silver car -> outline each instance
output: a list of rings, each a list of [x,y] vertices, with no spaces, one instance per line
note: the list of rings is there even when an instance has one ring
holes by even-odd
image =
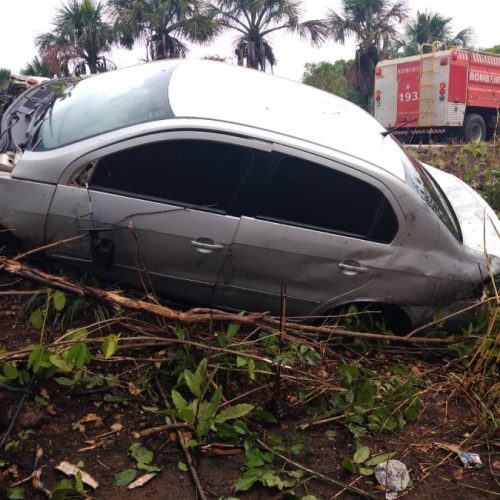
[[[141,284],[138,268],[145,270],[157,290],[179,300],[238,310],[279,312],[281,285],[286,284],[289,316],[322,316],[349,304],[375,304],[407,330],[430,319],[437,310],[480,295],[483,283],[500,271],[500,223],[494,212],[476,192],[452,175],[421,164],[409,157],[393,137],[365,112],[349,102],[307,86],[243,68],[206,61],[183,60],[144,64],[64,84],[47,83],[28,91],[11,106],[3,118],[0,147],[0,223],[32,247],[81,235],[87,236],[49,250],[51,258],[85,267],[122,283]]]

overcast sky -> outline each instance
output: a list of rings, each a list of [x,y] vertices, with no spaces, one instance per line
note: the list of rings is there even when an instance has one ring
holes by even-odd
[[[0,0],[0,67],[6,67],[15,73],[37,54],[33,42],[36,35],[50,30],[51,22],[58,6],[62,4],[64,0]],[[475,0],[471,2],[463,0],[407,0],[413,12],[427,10],[432,10],[453,18],[452,26],[455,32],[469,26],[474,29],[476,47],[489,47],[500,43],[500,34],[498,28],[498,20],[500,16],[500,0]],[[345,46],[328,41],[320,48],[313,48],[305,41],[301,41],[297,36],[286,33],[275,34],[271,39],[278,62],[274,73],[288,78],[299,80],[303,74],[304,66],[307,62],[332,61],[342,58],[353,58],[355,47],[353,40],[348,41]],[[232,57],[235,34],[226,33],[207,46],[191,46],[190,57],[198,58],[208,55]],[[324,17],[328,8],[338,10],[342,0],[303,0],[303,19],[315,19]],[[130,51],[122,49],[114,50],[109,57],[120,67],[136,64],[140,59],[145,57],[145,47],[138,47]]]

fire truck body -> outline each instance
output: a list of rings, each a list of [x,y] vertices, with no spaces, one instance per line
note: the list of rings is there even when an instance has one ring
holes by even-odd
[[[405,133],[459,133],[467,140],[482,140],[492,133],[497,123],[497,114],[500,109],[500,56],[462,50],[452,50],[434,51],[416,56],[380,62],[376,67],[375,82],[375,116],[379,122],[387,128],[401,127],[400,132]]]

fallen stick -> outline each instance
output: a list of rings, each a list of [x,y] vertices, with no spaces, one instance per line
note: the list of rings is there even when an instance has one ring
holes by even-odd
[[[79,296],[93,299],[106,304],[116,309],[123,309],[150,314],[187,325],[217,321],[236,323],[262,329],[271,333],[280,333],[280,321],[273,318],[266,313],[254,313],[242,316],[237,314],[211,309],[195,309],[191,311],[181,311],[162,305],[126,297],[120,293],[80,284],[64,277],[52,275],[41,270],[15,260],[0,256],[0,269],[10,274],[22,277],[45,286]],[[390,335],[348,331],[343,329],[328,327],[322,327],[285,321],[283,327],[285,331],[321,334],[327,336],[337,336],[412,343],[435,344],[447,345],[456,342],[456,338],[437,338],[405,337]]]
[[[175,422],[177,423],[166,424],[154,427],[148,428],[138,432],[134,432],[132,435],[134,439],[138,439],[152,435],[175,430],[190,429],[191,427],[189,423],[183,422]]]
[[[184,453],[186,460],[188,468],[190,472],[198,494],[201,500],[207,500],[204,490],[195,467],[192,458],[190,451],[184,439],[182,432],[178,428],[176,431],[178,440],[181,447]],[[156,377],[155,381],[166,408],[169,410],[171,409],[171,405],[169,400],[158,377]],[[175,417],[171,417],[175,424]]]

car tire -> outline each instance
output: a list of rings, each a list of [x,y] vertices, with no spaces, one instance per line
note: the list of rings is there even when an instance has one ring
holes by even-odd
[[[412,330],[412,324],[410,318],[400,307],[388,304],[373,302],[363,302],[357,303],[346,304],[329,311],[327,317],[331,315],[337,318],[328,319],[322,323],[322,326],[331,326],[373,333],[385,333],[390,332],[395,335],[404,336]],[[351,306],[354,306],[359,314],[354,321],[354,325],[350,320],[346,324],[341,316],[348,314],[352,314]]]
[[[465,117],[463,129],[463,135],[466,142],[478,142],[486,140],[486,135],[487,129],[486,124],[482,116],[478,114],[470,114]]]

